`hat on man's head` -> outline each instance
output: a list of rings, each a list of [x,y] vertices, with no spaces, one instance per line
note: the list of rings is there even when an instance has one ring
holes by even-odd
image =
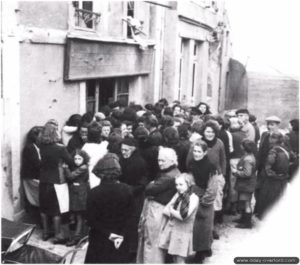
[[[239,109],[236,111],[236,115],[241,114],[246,114],[250,115],[249,111],[247,110],[249,109]]]
[[[266,122],[273,122],[280,123],[281,121],[282,120],[278,117],[274,115],[272,116],[270,116],[266,118]]]
[[[127,137],[123,139],[122,144],[124,144],[130,146],[137,147],[137,143],[135,139],[130,137]]]

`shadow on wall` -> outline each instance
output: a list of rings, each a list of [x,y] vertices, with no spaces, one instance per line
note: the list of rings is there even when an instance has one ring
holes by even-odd
[[[229,63],[229,71],[227,76],[227,80],[225,94],[225,109],[229,110],[230,109],[237,109],[243,107],[247,107],[248,97],[248,79],[246,70],[243,64],[242,64],[238,61],[230,58]]]

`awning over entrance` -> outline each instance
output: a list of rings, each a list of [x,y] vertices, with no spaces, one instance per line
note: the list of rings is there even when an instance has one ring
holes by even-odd
[[[141,50],[138,44],[132,41],[103,40],[95,39],[87,39],[76,37],[67,37],[67,41],[64,71],[64,79],[68,81],[83,80],[89,79],[110,77],[127,76],[148,74],[151,72],[154,53],[153,44],[149,45],[147,50]]]

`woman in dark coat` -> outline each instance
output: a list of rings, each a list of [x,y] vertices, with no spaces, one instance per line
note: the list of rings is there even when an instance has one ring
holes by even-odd
[[[270,134],[269,140],[271,147],[267,157],[266,163],[264,167],[261,182],[261,188],[259,192],[258,200],[256,205],[257,209],[257,214],[258,218],[262,219],[265,215],[268,210],[278,201],[283,194],[286,188],[289,177],[289,164],[290,156],[287,150],[283,146],[283,135],[278,132],[274,132]]]
[[[144,204],[139,224],[139,238],[137,256],[137,263],[165,263],[165,255],[162,249],[159,248],[159,234],[162,221],[164,208],[176,193],[175,183],[175,179],[180,173],[177,167],[177,157],[174,149],[161,147],[159,150],[158,161],[160,171],[156,179],[148,184],[145,191],[146,198]]]
[[[137,249],[138,235],[138,225],[141,212],[143,207],[145,187],[147,183],[147,168],[146,164],[144,160],[137,149],[137,142],[132,138],[125,138],[122,143],[121,148],[122,158],[121,156],[120,162],[122,173],[120,177],[120,181],[129,185],[133,193],[135,203],[134,212],[131,219],[129,223],[130,236],[129,240],[130,248],[131,260],[135,260],[136,253]]]
[[[85,259],[85,263],[128,263],[129,259],[128,224],[133,212],[134,202],[133,195],[130,188],[127,184],[118,182],[118,180],[121,173],[121,169],[117,155],[110,153],[108,153],[97,163],[92,172],[101,179],[101,184],[93,188],[88,195],[87,204],[87,220],[90,228],[89,235],[89,244]]]
[[[21,179],[23,180],[23,184],[27,200],[30,204],[34,206],[39,207],[39,191],[38,193],[39,187],[40,169],[41,161],[40,150],[38,146],[37,141],[39,135],[43,128],[43,127],[39,126],[35,126],[29,131],[27,136],[26,143],[23,150],[22,154],[21,175]]]
[[[198,195],[200,199],[193,230],[193,248],[196,253],[194,262],[198,263],[202,263],[205,257],[211,255],[211,247],[213,240],[214,214],[214,202],[217,195],[218,186],[217,173],[216,167],[209,161],[207,154],[207,144],[201,140],[197,140],[191,148],[191,150],[193,157],[187,165],[188,170],[194,177],[196,185],[194,188],[194,192]]]
[[[53,241],[56,244],[65,242],[61,230],[61,213],[60,202],[64,200],[58,192],[58,184],[62,184],[65,180],[62,179],[62,174],[63,170],[59,167],[64,163],[70,166],[73,166],[73,160],[65,147],[57,142],[60,140],[58,132],[58,127],[53,121],[46,124],[42,131],[39,139],[40,143],[41,166],[40,177],[39,196],[41,217],[43,226],[43,240],[46,240],[50,238],[48,222],[48,216],[51,216],[53,221],[55,233],[55,237]]]

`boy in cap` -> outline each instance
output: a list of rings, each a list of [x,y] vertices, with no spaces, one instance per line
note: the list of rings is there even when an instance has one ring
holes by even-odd
[[[255,130],[253,126],[249,121],[249,117],[250,113],[249,113],[248,109],[240,109],[236,111],[236,114],[239,120],[242,124],[242,132],[243,130],[246,134],[246,139],[253,141],[255,141]]]

